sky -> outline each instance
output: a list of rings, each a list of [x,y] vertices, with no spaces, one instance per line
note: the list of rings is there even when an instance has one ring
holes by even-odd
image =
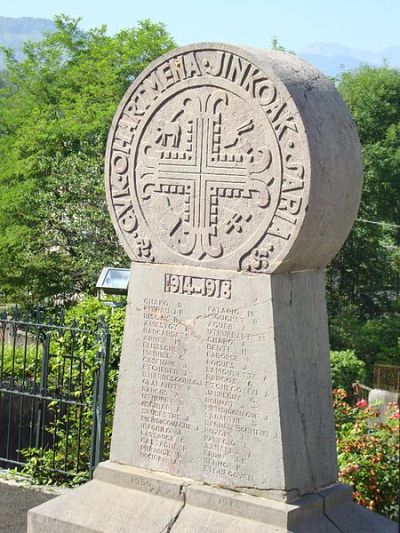
[[[319,42],[340,44],[344,46],[378,52],[388,47],[400,45],[400,0],[174,0],[16,0],[12,1],[2,0],[0,16],[19,17],[25,16],[51,18],[60,13],[82,18],[81,26],[85,29],[107,24],[110,35],[123,28],[134,26],[138,20],[149,18],[155,22],[163,22],[179,45],[209,41],[234,43],[268,48],[274,35],[287,48],[299,51],[305,45]]]

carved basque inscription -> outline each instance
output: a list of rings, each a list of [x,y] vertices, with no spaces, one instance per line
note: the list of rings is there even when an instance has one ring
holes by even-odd
[[[122,242],[133,260],[145,262],[193,263],[258,272],[268,272],[271,263],[289,243],[295,228],[304,218],[307,201],[304,148],[301,141],[301,129],[297,112],[279,84],[248,59],[232,52],[209,48],[181,53],[156,64],[131,86],[116,115],[108,143],[106,178],[110,211]]]

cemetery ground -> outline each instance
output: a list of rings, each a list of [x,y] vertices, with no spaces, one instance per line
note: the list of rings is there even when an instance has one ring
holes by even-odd
[[[56,496],[62,492],[53,489],[49,489],[49,487],[38,487],[34,488],[30,486],[26,482],[11,480],[9,474],[0,470],[0,532],[5,533],[25,533],[27,525],[27,511],[32,508]]]

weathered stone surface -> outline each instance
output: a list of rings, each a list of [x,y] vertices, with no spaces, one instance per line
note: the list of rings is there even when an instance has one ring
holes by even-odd
[[[210,270],[169,265],[146,265],[135,263],[132,267],[124,342],[114,423],[111,459],[117,462],[169,473],[257,494],[266,493],[273,498],[290,499],[336,481],[336,460],[329,373],[329,352],[323,274],[319,271],[263,276],[218,270],[211,279]]]
[[[137,532],[144,531],[153,533],[167,531],[166,527],[174,516],[178,513],[182,506],[181,497],[181,490],[182,480],[167,479],[160,476],[150,476],[137,475],[136,469],[124,470],[115,465],[112,470],[105,465],[98,470],[95,479],[69,494],[55,499],[52,505],[41,505],[28,513],[28,532],[37,533],[47,532],[56,533],[70,532],[74,533],[89,532],[102,532],[106,533],[121,532]]]
[[[133,261],[195,265],[206,267],[269,273],[321,268],[329,262],[344,242],[357,212],[361,191],[361,165],[359,141],[350,114],[332,83],[313,67],[291,54],[217,44],[200,44],[177,49],[156,61],[137,78],[125,95],[114,118],[107,149],[106,188],[110,212],[121,241]]]
[[[325,490],[296,500],[290,504],[201,484],[186,478],[180,478],[111,463],[103,463],[96,471],[95,479],[66,496],[59,497],[30,511],[28,517],[28,533],[109,533],[114,532],[127,533],[231,533],[239,531],[244,533],[397,533],[397,526],[378,515],[367,511],[352,502],[350,488],[342,485],[335,485]]]

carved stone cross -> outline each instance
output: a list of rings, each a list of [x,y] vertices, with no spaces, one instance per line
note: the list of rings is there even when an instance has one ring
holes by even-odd
[[[225,113],[229,111],[229,96],[225,91],[209,92],[196,98],[187,97],[183,102],[183,109],[176,114],[171,121],[159,127],[153,144],[146,146],[144,159],[146,167],[145,172],[138,178],[142,199],[152,201],[151,209],[159,213],[159,222],[172,239],[177,232],[176,250],[183,255],[193,255],[201,260],[206,255],[212,258],[220,257],[224,253],[221,234],[228,234],[232,231],[243,232],[243,225],[251,220],[252,213],[241,200],[253,200],[254,208],[265,209],[271,200],[268,185],[275,179],[267,172],[271,162],[271,152],[266,149],[256,149],[245,139],[246,133],[254,128],[252,120],[234,130],[222,130]],[[173,202],[170,195],[180,195],[183,202]],[[175,133],[170,139],[169,131]]]

